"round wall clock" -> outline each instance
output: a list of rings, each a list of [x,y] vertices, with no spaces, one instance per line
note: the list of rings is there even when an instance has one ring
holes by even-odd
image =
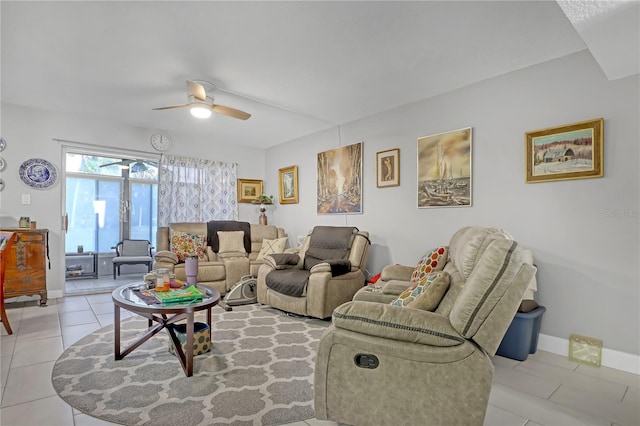
[[[55,183],[57,179],[57,170],[53,164],[46,160],[37,158],[33,158],[25,161],[20,165],[19,174],[22,181],[29,186],[36,189],[44,189],[49,187]]]
[[[161,133],[156,133],[151,136],[150,142],[153,148],[159,151],[165,151],[169,149],[171,145],[171,138],[167,134]]]

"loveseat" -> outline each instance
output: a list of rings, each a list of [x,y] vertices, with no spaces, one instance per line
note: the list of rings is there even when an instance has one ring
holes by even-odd
[[[199,257],[198,263],[197,282],[202,285],[216,289],[224,296],[243,276],[249,275],[256,276],[265,254],[280,253],[286,248],[287,236],[284,229],[270,225],[250,224],[246,222],[226,221],[215,221],[206,223],[184,222],[171,224],[167,227],[157,227],[157,251],[155,255],[154,269],[166,268],[173,272],[178,280],[186,280],[185,264],[184,259],[186,255],[195,255]],[[222,238],[216,238],[222,232]]]
[[[355,293],[365,285],[365,270],[370,244],[368,232],[352,227],[316,226],[305,239],[300,249],[287,249],[288,253],[267,255],[264,264],[259,268],[257,280],[257,302],[291,313],[323,319],[330,317],[334,309],[341,304],[352,299]]]
[[[483,425],[493,378],[493,365],[491,360],[514,316],[524,294],[535,274],[535,269],[522,247],[501,229],[481,227],[465,227],[456,232],[448,244],[431,249],[415,267],[389,266],[383,269],[381,291],[367,287],[360,290],[352,300],[334,309],[332,324],[320,340],[316,360],[314,393],[316,418],[354,425]]]

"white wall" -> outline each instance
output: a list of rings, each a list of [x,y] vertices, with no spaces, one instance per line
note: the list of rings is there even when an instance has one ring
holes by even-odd
[[[505,228],[518,241],[532,250],[538,267],[538,302],[547,308],[542,321],[542,333],[566,339],[574,332],[602,339],[606,348],[631,354],[640,354],[639,303],[639,148],[639,76],[608,82],[588,51],[573,55],[466,87],[450,93],[341,126],[339,139],[337,129],[310,136],[267,150],[266,192],[277,196],[278,168],[294,165],[299,167],[299,205],[277,205],[271,214],[272,222],[287,229],[291,242],[317,224],[349,224],[370,232],[373,245],[368,270],[375,274],[388,263],[412,265],[429,249],[448,242],[455,230],[465,225],[490,225]],[[604,178],[525,184],[524,132],[600,117],[604,117]],[[463,128],[473,127],[473,207],[418,209],[416,199],[417,137]],[[316,214],[316,156],[318,152],[363,140],[363,214],[326,216]],[[375,153],[392,148],[400,148],[401,186],[389,188],[376,188]]]
[[[106,121],[75,117],[47,111],[31,109],[13,105],[2,104],[0,132],[7,142],[7,147],[0,153],[7,165],[0,174],[5,183],[4,190],[0,191],[0,227],[12,226],[11,219],[26,215],[38,222],[38,228],[49,228],[49,238],[51,269],[47,271],[47,286],[50,297],[61,297],[64,281],[64,248],[61,235],[62,195],[63,182],[60,176],[56,184],[46,190],[35,190],[22,183],[18,176],[19,164],[30,158],[43,158],[54,164],[61,174],[62,154],[61,144],[52,139],[57,138],[113,148],[120,148],[148,152],[152,155],[159,154],[150,147],[149,140],[151,134],[158,130],[134,127]],[[168,154],[179,155],[238,163],[238,178],[263,179],[265,160],[265,150],[248,148],[229,143],[234,141],[216,141],[186,134],[171,134],[173,142]],[[256,222],[258,215],[256,206],[248,204],[239,204],[240,220]],[[30,194],[31,205],[21,205],[21,194]]]

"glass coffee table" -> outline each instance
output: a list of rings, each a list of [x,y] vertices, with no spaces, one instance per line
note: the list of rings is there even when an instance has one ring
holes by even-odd
[[[112,297],[114,305],[114,342],[115,360],[121,360],[130,353],[160,331],[166,329],[172,341],[183,369],[187,377],[191,377],[193,373],[194,319],[195,312],[207,310],[207,323],[211,332],[211,308],[220,302],[220,295],[217,290],[202,287],[198,287],[205,295],[202,301],[179,304],[163,305],[159,302],[155,304],[148,304],[138,290],[145,287],[144,283],[133,283],[119,287],[112,292]],[[148,319],[149,327],[147,331],[122,351],[120,346],[121,334],[121,308],[144,317]],[[172,325],[186,318],[186,353],[185,353]]]

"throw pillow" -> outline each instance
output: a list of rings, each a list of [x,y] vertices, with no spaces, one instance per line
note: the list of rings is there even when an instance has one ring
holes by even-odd
[[[180,262],[184,262],[187,256],[196,255],[199,260],[206,261],[208,260],[206,253],[207,240],[206,235],[200,235],[177,231],[170,231],[170,248],[173,253],[175,253]]]
[[[246,253],[244,245],[244,231],[219,231],[217,232],[219,243],[219,247],[218,254],[232,252]]]
[[[434,249],[424,255],[418,263],[411,276],[411,282],[416,283],[424,279],[429,273],[440,271],[444,268],[448,258],[448,246],[442,246]]]
[[[408,288],[397,298],[389,304],[403,307],[407,306],[419,296],[428,290],[432,285],[436,286],[433,291],[430,291],[427,297],[426,303],[422,303],[418,302],[419,305],[429,306],[435,304],[437,306],[449,285],[450,278],[448,273],[444,271],[430,274],[425,276],[424,279]],[[437,296],[441,292],[441,298],[436,301]],[[444,292],[441,288],[446,285]]]
[[[268,239],[263,239],[262,244],[260,251],[257,256],[256,260],[262,260],[266,255],[275,254],[279,254],[284,252],[288,238],[286,237],[276,239],[272,240]]]
[[[433,312],[438,306],[448,289],[450,284],[450,280],[448,276],[446,278],[442,277],[434,280],[431,284],[427,286],[425,290],[411,301],[406,304],[407,307]]]

